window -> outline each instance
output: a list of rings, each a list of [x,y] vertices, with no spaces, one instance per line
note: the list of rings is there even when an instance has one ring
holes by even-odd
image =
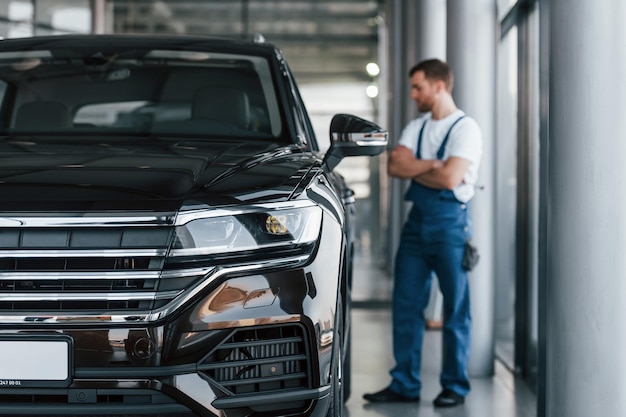
[[[15,113],[10,116],[12,133],[35,131],[52,133],[86,128],[101,130],[103,134],[108,130],[160,135],[193,135],[262,138],[279,138],[284,130],[280,107],[268,60],[264,57],[205,51],[155,50],[117,50],[79,48],[73,50],[49,52],[44,50],[19,53],[0,53],[0,81],[14,89],[14,103],[5,109],[13,108]]]

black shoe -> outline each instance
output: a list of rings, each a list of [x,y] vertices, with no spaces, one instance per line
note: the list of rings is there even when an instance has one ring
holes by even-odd
[[[371,402],[377,402],[379,403],[384,402],[420,402],[420,397],[409,397],[393,392],[390,388],[386,388],[376,393],[367,393],[363,395],[363,398]]]
[[[453,407],[464,403],[464,397],[458,394],[453,391],[448,389],[444,389],[436,398],[433,402],[435,407]]]

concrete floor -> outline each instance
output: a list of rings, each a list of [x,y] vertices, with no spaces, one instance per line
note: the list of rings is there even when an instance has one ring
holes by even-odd
[[[369,264],[367,260],[372,258],[359,256],[355,266],[353,297],[355,305],[352,311],[352,384],[351,395],[345,406],[345,417],[403,417],[407,416],[428,417],[536,417],[536,398],[524,382],[517,378],[496,359],[494,377],[471,379],[472,389],[464,405],[449,409],[435,409],[431,403],[441,389],[438,382],[441,360],[441,332],[436,330],[427,331],[425,336],[422,371],[423,388],[420,403],[406,403],[372,404],[362,399],[362,395],[367,392],[375,392],[387,386],[390,381],[389,370],[393,365],[390,322],[391,318],[389,302],[392,282],[385,272]]]

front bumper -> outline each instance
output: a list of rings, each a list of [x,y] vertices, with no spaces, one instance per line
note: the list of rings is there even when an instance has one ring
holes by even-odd
[[[70,340],[67,357],[54,357],[59,353],[51,352],[46,359],[52,363],[67,360],[69,367],[67,381],[0,380],[0,415],[186,415],[212,416],[251,415],[270,412],[274,415],[324,415],[328,400],[329,389],[325,375],[329,366],[332,338],[327,335],[334,330],[328,324],[333,322],[330,301],[318,296],[312,304],[305,269],[227,279],[191,306],[161,324],[153,326],[91,326],[57,323],[53,326],[35,322],[30,326],[15,326],[0,331],[0,344],[20,340]],[[319,315],[314,312],[321,306],[328,307],[327,313]],[[253,300],[241,294],[257,294]],[[42,364],[41,357],[32,363]],[[38,373],[31,369],[26,374]]]

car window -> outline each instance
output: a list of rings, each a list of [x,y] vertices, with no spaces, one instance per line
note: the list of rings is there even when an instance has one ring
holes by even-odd
[[[269,61],[265,57],[241,54],[194,51],[145,50],[108,55],[91,52],[82,56],[73,51],[39,51],[0,53],[0,95],[4,104],[2,109],[11,113],[3,117],[2,133],[16,135],[36,132],[44,134],[77,133],[116,134],[120,133],[165,136],[190,136],[252,138],[284,140],[283,121]]]

